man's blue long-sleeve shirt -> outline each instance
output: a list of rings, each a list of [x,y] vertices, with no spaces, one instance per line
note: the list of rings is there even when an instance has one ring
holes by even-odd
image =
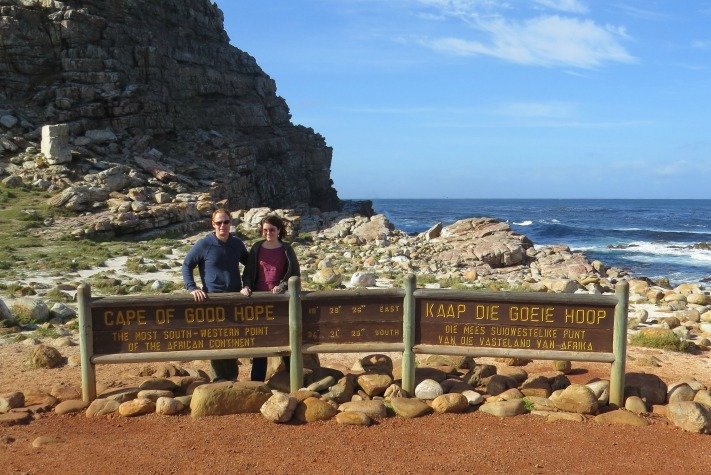
[[[232,235],[224,243],[217,238],[213,232],[195,243],[186,256],[182,266],[182,275],[187,290],[192,291],[198,288],[193,275],[194,268],[198,267],[203,290],[209,293],[222,292],[235,292],[241,290],[242,285],[239,267],[239,263],[246,264],[248,255],[246,247],[240,239]]]

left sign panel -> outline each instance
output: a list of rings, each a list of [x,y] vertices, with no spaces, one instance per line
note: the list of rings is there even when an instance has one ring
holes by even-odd
[[[91,305],[94,351],[95,355],[105,354],[230,349],[283,346],[288,346],[288,301],[226,301],[222,299],[200,303],[173,302],[169,303],[142,303],[137,299],[133,301],[109,302],[104,303],[100,300]]]

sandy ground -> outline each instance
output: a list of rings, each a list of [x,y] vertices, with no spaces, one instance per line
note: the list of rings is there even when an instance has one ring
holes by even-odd
[[[72,415],[41,414],[29,425],[0,427],[0,473],[213,473],[229,471],[260,473],[393,473],[471,473],[479,470],[488,473],[707,473],[711,463],[711,436],[687,433],[670,425],[664,417],[649,414],[650,427],[606,426],[593,421],[548,423],[530,414],[502,420],[476,411],[457,415],[432,415],[413,420],[394,418],[382,420],[370,427],[341,426],[333,420],[319,423],[277,425],[256,414],[193,419],[190,415],[167,416],[153,415],[136,418],[106,417],[89,419],[82,414]],[[0,346],[0,391],[39,389],[47,390],[56,384],[81,388],[80,369],[70,364],[57,369],[30,369],[24,364],[31,348],[21,344]],[[669,383],[691,376],[711,387],[711,361],[708,354],[692,355],[632,347],[628,354],[627,372],[653,372]],[[139,384],[147,364],[97,365],[97,382],[106,387]],[[583,383],[596,378],[609,378],[610,365],[601,363],[573,363],[572,381]],[[349,368],[361,354],[321,354],[322,365]],[[535,361],[523,367],[529,374],[551,370],[550,361]],[[60,349],[70,362],[77,360],[77,346]],[[208,369],[207,361],[181,363],[185,368]],[[52,442],[36,449],[32,444],[40,436]],[[495,361],[484,357],[476,361],[491,364]],[[248,375],[248,361],[239,372]],[[660,366],[647,366],[651,360]]]

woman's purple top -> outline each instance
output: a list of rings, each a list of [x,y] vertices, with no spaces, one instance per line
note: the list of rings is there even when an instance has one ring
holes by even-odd
[[[283,278],[286,271],[287,263],[286,256],[282,247],[272,249],[268,249],[262,246],[258,252],[258,269],[255,287],[255,291],[271,291],[274,287],[278,285]]]

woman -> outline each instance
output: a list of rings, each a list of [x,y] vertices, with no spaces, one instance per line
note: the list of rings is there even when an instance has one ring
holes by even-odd
[[[274,215],[270,215],[261,220],[260,228],[263,238],[254,243],[250,250],[243,276],[244,287],[241,289],[241,293],[248,296],[254,291],[266,291],[274,293],[283,293],[287,289],[289,277],[300,275],[299,263],[292,247],[282,239],[286,236],[286,230],[282,219]],[[251,377],[253,381],[264,381],[266,374],[267,359],[263,357],[253,359]],[[282,358],[288,368],[288,358]]]
[[[214,211],[212,215],[213,232],[196,242],[186,255],[182,267],[182,274],[186,289],[191,292],[196,302],[201,302],[208,298],[208,293],[233,292],[239,291],[242,286],[239,269],[239,263],[246,264],[247,260],[247,249],[242,241],[230,233],[231,216],[227,210],[221,208]],[[238,372],[236,359],[211,360],[211,364],[214,374],[214,380],[233,380],[237,379]],[[197,286],[193,275],[194,267],[198,268],[202,287]]]

